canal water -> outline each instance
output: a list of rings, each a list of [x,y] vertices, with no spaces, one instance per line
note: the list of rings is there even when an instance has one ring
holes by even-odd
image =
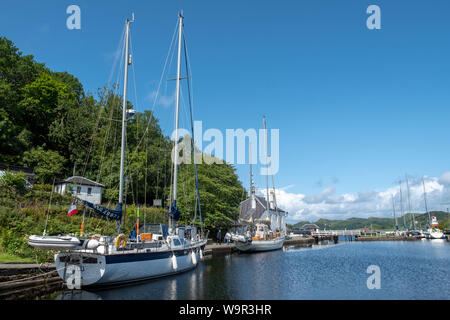
[[[450,299],[450,243],[444,240],[424,240],[420,241],[344,242],[337,244],[316,245],[306,248],[286,247],[282,250],[262,253],[244,254],[234,254],[208,258],[201,262],[195,270],[178,275],[128,286],[99,291],[67,291],[59,293],[56,299],[120,300],[125,299],[139,300],[154,299],[198,299],[202,300],[215,299],[280,299],[284,300],[317,299]],[[367,272],[369,265],[379,267],[379,272]],[[368,289],[368,283],[378,283],[380,288]],[[379,283],[371,280],[379,274]]]

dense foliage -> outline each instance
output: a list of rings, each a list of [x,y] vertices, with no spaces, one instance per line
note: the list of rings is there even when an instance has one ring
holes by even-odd
[[[7,176],[8,196],[0,195],[2,241],[17,233],[22,237],[31,232],[42,233],[43,209],[49,202],[48,196],[39,198],[39,192],[50,193],[52,181],[76,175],[82,176],[104,184],[103,199],[105,205],[113,207],[117,204],[119,179],[121,133],[122,99],[117,93],[117,85],[99,90],[95,95],[84,91],[83,86],[76,77],[66,72],[54,72],[41,63],[36,62],[32,55],[23,55],[10,40],[0,36],[0,163],[34,168],[37,184],[48,186],[45,191],[39,187],[27,193],[26,187],[20,183],[21,177]],[[154,199],[162,199],[164,208],[169,206],[172,165],[171,156],[172,144],[171,139],[163,134],[158,121],[149,110],[138,114],[127,122],[126,161],[125,174],[129,181],[125,188],[125,198],[129,208],[150,206]],[[229,223],[236,216],[237,206],[242,199],[243,189],[233,167],[227,164],[198,165],[203,220],[207,228]],[[191,222],[195,208],[195,198],[196,192],[192,165],[180,165],[180,186],[179,204],[182,214],[182,222]],[[64,210],[51,210],[63,216],[51,220],[56,224],[54,231],[61,232],[73,229]],[[34,210],[17,207],[18,197],[25,197],[28,207],[33,202],[39,209]],[[65,196],[63,206],[70,204],[71,198]],[[132,210],[127,212],[126,218],[133,216]],[[128,101],[128,109],[133,106]],[[79,219],[74,218],[75,226]],[[61,221],[61,228],[56,227]]]

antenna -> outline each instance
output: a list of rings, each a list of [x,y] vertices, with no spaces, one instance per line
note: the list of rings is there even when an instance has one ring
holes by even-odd
[[[134,17],[134,12],[132,12],[132,20],[130,21],[134,22],[135,18]]]

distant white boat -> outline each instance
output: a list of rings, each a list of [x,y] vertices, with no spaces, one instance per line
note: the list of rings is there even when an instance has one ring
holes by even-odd
[[[429,218],[429,227],[425,234],[427,239],[443,239],[444,235],[442,231],[438,229],[439,225],[437,218],[434,216],[430,217],[430,213],[428,211],[426,197],[426,192],[425,188],[424,179],[422,179],[423,184],[424,194],[425,208]]]
[[[256,224],[256,229],[255,236],[245,242],[241,241],[236,242],[235,246],[239,251],[246,252],[255,252],[276,250],[281,249],[285,240],[285,236],[280,234],[274,234],[269,229],[267,225],[260,223]]]
[[[443,239],[444,237],[444,236],[443,232],[439,231],[435,231],[435,229],[429,229],[427,233],[427,238],[430,239]]]
[[[427,231],[427,238],[430,239],[443,239],[444,237],[444,233],[440,230],[438,229],[439,225],[437,218],[434,216],[432,216],[431,223],[431,229],[430,227]]]

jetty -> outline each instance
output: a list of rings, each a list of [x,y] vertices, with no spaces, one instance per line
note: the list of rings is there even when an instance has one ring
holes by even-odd
[[[50,294],[63,288],[63,282],[56,272],[55,265],[51,263],[47,264],[17,263],[0,263],[0,300],[9,300],[32,299]]]

